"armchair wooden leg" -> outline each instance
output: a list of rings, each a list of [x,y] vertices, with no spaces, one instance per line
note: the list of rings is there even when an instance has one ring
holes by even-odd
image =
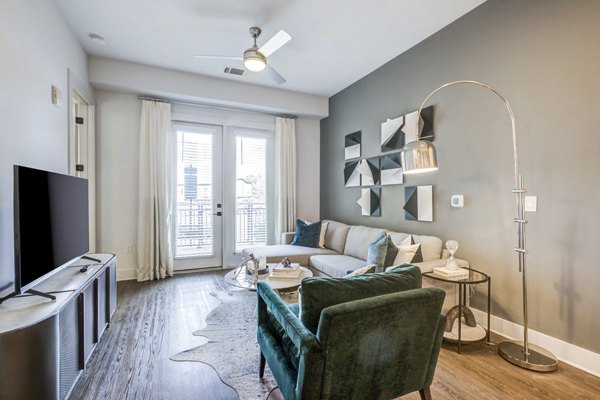
[[[261,350],[260,355],[260,362],[259,377],[263,379],[265,367],[266,361],[266,360]]]
[[[427,387],[420,390],[419,391],[420,396],[421,400],[432,400],[431,391],[430,392],[430,387]]]

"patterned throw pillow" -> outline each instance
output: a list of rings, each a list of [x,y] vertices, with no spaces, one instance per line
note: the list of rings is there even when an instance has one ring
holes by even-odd
[[[421,244],[413,244],[415,245],[402,246],[398,248],[398,253],[392,265],[398,265],[415,263],[423,261],[421,253]]]
[[[310,247],[314,248],[319,246],[319,242],[321,230],[321,220],[311,224],[307,224],[303,221],[297,218],[296,225],[296,229],[294,238],[291,244],[297,246]]]
[[[400,265],[403,263],[418,263],[423,262],[423,258],[420,244],[418,244],[418,248],[416,247],[409,247],[417,245],[412,235],[409,235],[397,245],[398,252],[392,264],[390,265]],[[416,248],[416,253],[415,251],[413,255],[411,250]],[[412,259],[407,255],[412,254]]]
[[[345,274],[344,278],[350,278],[356,276],[364,275],[365,274],[374,273],[376,269],[376,265],[375,264],[371,264],[364,267],[359,268],[354,271],[350,272],[346,275]]]
[[[382,234],[376,238],[368,247],[367,264],[376,264],[376,272],[383,272],[387,254],[388,244],[390,240],[389,236],[384,233],[380,233]]]

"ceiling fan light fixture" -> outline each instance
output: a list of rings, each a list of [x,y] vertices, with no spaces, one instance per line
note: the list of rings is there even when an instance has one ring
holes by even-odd
[[[261,54],[258,50],[254,48],[250,48],[244,52],[244,64],[245,68],[252,72],[259,72],[265,69],[267,60],[265,56]]]

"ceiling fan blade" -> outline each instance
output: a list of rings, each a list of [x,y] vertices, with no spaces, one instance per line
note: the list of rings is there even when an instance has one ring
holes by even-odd
[[[281,76],[274,68],[268,65],[267,64],[266,70],[271,80],[273,80],[276,84],[281,85],[285,83],[286,83],[286,79]]]
[[[243,57],[237,56],[228,56],[208,55],[194,55],[193,57],[197,59],[218,60],[240,61],[243,61]]]
[[[263,46],[259,48],[259,52],[263,54],[266,57],[268,57],[276,51],[290,40],[291,40],[291,36],[286,32],[284,30],[280,30],[279,32],[263,45]]]

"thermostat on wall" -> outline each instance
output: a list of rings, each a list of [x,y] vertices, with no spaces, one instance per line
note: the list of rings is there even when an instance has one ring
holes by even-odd
[[[451,198],[451,206],[460,208],[464,207],[464,196],[462,195],[452,195]]]

